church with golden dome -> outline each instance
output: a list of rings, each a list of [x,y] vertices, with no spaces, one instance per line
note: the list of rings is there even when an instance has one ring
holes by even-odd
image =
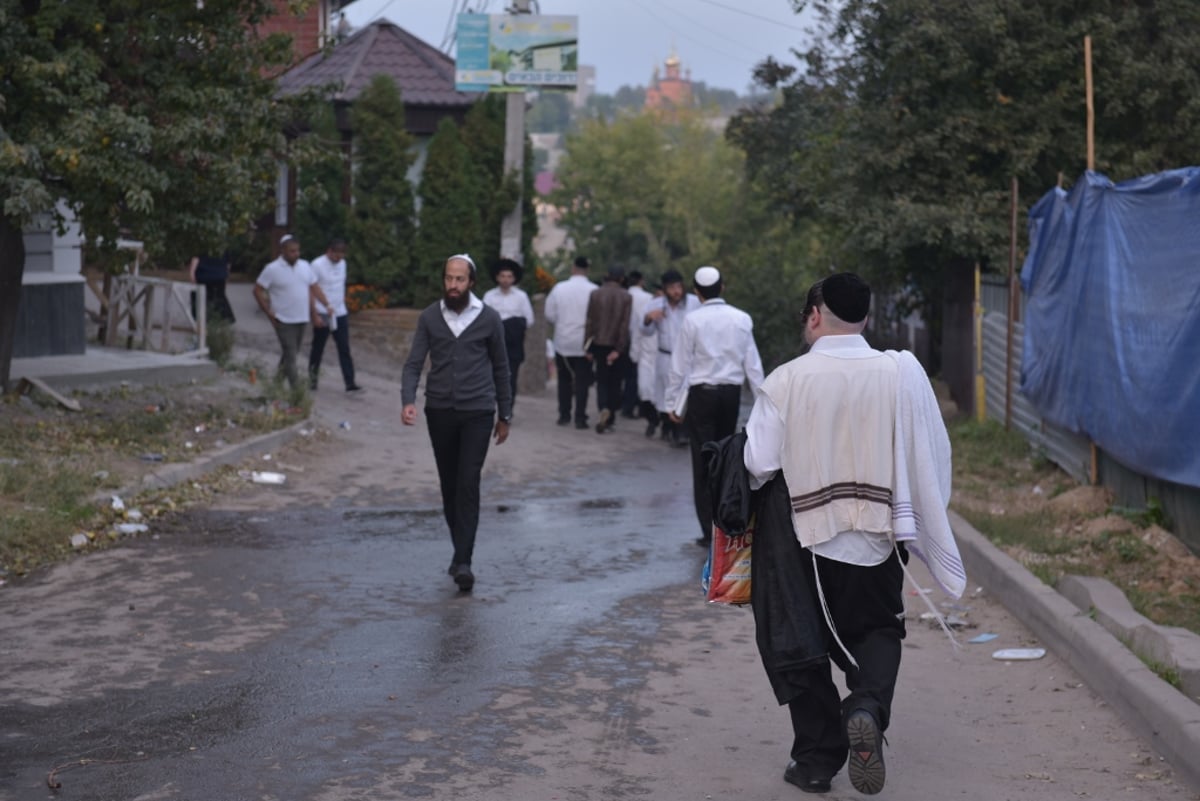
[[[690,69],[681,71],[681,61],[673,47],[671,53],[665,61],[662,72],[656,66],[650,85],[645,92],[645,108],[653,110],[668,111],[686,108],[693,106],[692,82]]]

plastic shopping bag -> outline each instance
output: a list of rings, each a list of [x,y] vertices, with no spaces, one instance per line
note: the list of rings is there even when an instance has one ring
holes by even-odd
[[[714,523],[710,554],[702,575],[702,584],[709,602],[737,605],[749,604],[751,600],[751,553],[754,524],[753,518],[744,534],[729,536]]]

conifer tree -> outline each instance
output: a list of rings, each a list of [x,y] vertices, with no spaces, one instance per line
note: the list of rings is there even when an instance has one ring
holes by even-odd
[[[412,304],[421,306],[434,301],[442,294],[442,274],[446,258],[457,253],[468,252],[479,266],[481,273],[486,273],[486,261],[478,257],[482,252],[482,206],[476,171],[472,168],[470,155],[457,124],[444,117],[430,143],[420,186],[421,203],[415,251],[416,257]]]
[[[312,258],[323,252],[330,241],[336,238],[349,239],[349,210],[344,201],[343,194],[347,179],[348,162],[342,145],[341,132],[337,129],[332,105],[324,104],[316,110],[311,127],[314,143],[323,157],[300,170],[298,176],[298,194],[294,227],[294,232],[298,236],[305,254]]]
[[[391,78],[381,75],[375,77],[359,97],[353,112],[355,135],[354,154],[353,209],[348,226],[352,255],[348,260],[352,273],[349,279],[388,289],[396,303],[412,304],[415,297],[412,277],[414,236],[414,191],[407,174],[415,158],[412,151],[413,139],[405,130],[404,109],[400,93]]]

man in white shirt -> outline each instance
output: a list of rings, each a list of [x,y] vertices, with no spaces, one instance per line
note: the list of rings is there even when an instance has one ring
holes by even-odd
[[[534,313],[528,294],[514,284],[521,282],[523,267],[513,259],[502,259],[490,268],[491,277],[498,284],[483,295],[482,302],[499,313],[504,329],[506,348],[509,364],[512,398],[516,397],[518,370],[525,357],[524,345],[526,329],[535,325]]]
[[[575,259],[570,278],[555,285],[547,296],[545,308],[546,320],[554,326],[553,342],[555,353],[559,408],[558,425],[568,425],[572,418],[572,398],[575,406],[575,428],[588,429],[587,406],[589,388],[592,382],[592,364],[586,357],[585,332],[588,304],[591,293],[599,288],[586,277],[590,264],[587,258],[580,256]]]
[[[897,358],[869,347],[863,336],[871,299],[870,287],[855,274],[842,273],[829,276],[811,287],[804,311],[805,339],[812,350],[775,370],[765,380],[748,421],[744,460],[752,488],[757,488],[782,470],[791,504],[793,532],[804,555],[798,561],[816,597],[808,598],[811,610],[824,610],[824,619],[806,621],[821,632],[830,658],[844,672],[850,695],[841,700],[826,659],[796,673],[787,702],[795,737],[784,779],[808,792],[828,792],[832,778],[848,760],[849,781],[860,793],[878,794],[885,781],[881,736],[888,726],[905,631],[902,583],[907,550],[893,539],[893,489],[896,485],[896,409],[909,393],[929,394],[923,401],[936,405],[927,379],[914,384],[901,384]],[[939,417],[920,425],[917,440],[946,436]],[[795,617],[813,616],[796,608]]]
[[[621,415],[632,420],[640,416],[657,419],[657,414],[642,414],[639,385],[639,366],[642,356],[642,352],[648,343],[647,338],[640,335],[641,320],[647,304],[653,299],[653,295],[643,287],[644,277],[640,271],[634,270],[627,275],[627,290],[632,300],[630,320],[630,344],[627,356],[621,357],[625,367]],[[648,358],[653,361],[653,355]]]
[[[300,242],[289,233],[280,239],[280,256],[264,267],[257,280],[253,291],[256,300],[273,325],[282,350],[277,377],[285,377],[294,391],[300,386],[296,365],[296,360],[309,319],[317,327],[326,325],[316,312],[315,302],[319,301],[327,307],[330,303],[319,286],[308,262],[300,258]]]
[[[674,344],[686,316],[701,305],[698,297],[685,291],[682,276],[677,270],[672,269],[663,273],[661,280],[663,295],[649,302],[641,319],[640,334],[653,339],[656,349],[655,381],[653,401],[662,423],[662,438],[670,440],[675,446],[684,447],[688,444],[682,435],[682,427],[671,421],[665,399],[670,367],[670,361]],[[647,429],[648,436],[653,430]]]
[[[346,392],[355,392],[361,389],[356,383],[353,360],[350,352],[348,314],[345,299],[348,266],[345,258],[346,242],[339,238],[330,242],[325,253],[311,263],[311,268],[324,295],[332,303],[332,307],[316,302],[316,310],[325,325],[314,327],[308,363],[310,389],[316,390],[318,386],[319,370],[325,345],[331,333],[334,339]]]
[[[702,306],[685,317],[672,353],[665,401],[672,423],[681,423],[685,417],[691,450],[694,504],[702,533],[696,543],[707,548],[711,543],[713,517],[707,470],[701,452],[705,442],[718,441],[735,433],[739,414],[742,386],[748,381],[753,395],[757,395],[763,380],[763,368],[753,335],[751,317],[722,300],[723,282],[720,272],[712,266],[703,266],[696,271],[693,284]]]

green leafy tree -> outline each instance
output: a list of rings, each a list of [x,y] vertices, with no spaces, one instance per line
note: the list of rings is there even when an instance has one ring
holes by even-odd
[[[710,263],[722,270],[728,299],[748,311],[755,320],[757,342],[767,364],[774,365],[797,354],[799,325],[795,313],[802,304],[799,294],[826,262],[817,225],[796,226],[772,204],[769,193],[747,177],[743,155],[699,116],[686,114],[671,122],[655,114],[623,115],[610,124],[597,119],[585,122],[578,133],[569,137],[553,201],[562,211],[562,220],[578,251],[602,268],[614,263],[637,269],[653,279],[673,267],[689,278],[698,267]]]
[[[477,175],[458,126],[448,118],[444,118],[430,141],[419,190],[421,200],[415,249],[416,259],[410,304],[421,306],[436,300],[442,293],[442,275],[446,257],[461,252],[480,253],[483,239],[482,212]]]
[[[405,131],[404,109],[399,90],[388,76],[376,76],[362,93],[354,106],[354,204],[349,226],[354,255],[348,261],[353,272],[352,280],[386,288],[400,303],[411,304],[416,296],[420,278],[414,276],[412,256],[416,233],[414,191],[407,174],[415,159],[412,137]]]
[[[149,252],[167,263],[181,263],[193,253],[222,247],[234,232],[245,230],[266,209],[277,160],[292,155],[282,133],[294,112],[275,97],[271,76],[288,62],[291,46],[286,36],[259,37],[254,30],[274,9],[269,0],[195,0],[39,2],[35,0],[0,0],[0,295],[0,383],[7,385],[24,264],[22,228],[40,214],[57,218],[64,207],[80,221],[100,263],[115,264],[117,236],[130,234],[145,242]]]
[[[935,321],[944,286],[978,261],[986,268],[1007,265],[1009,184],[1012,176],[1019,178],[1025,209],[1064,174],[1069,181],[1086,169],[1083,37],[1091,34],[1095,53],[1097,169],[1118,180],[1193,161],[1200,142],[1200,60],[1192,44],[1200,32],[1200,5],[1184,0],[1141,3],[1107,0],[1081,4],[1072,0],[982,0],[964,4],[927,0],[859,0],[835,3],[809,2],[824,22],[799,74],[768,61],[759,67],[760,84],[779,91],[781,101],[774,109],[746,111],[730,129],[777,203],[802,218],[819,218],[836,242],[833,254],[838,264],[871,275],[881,286],[907,290]]]

